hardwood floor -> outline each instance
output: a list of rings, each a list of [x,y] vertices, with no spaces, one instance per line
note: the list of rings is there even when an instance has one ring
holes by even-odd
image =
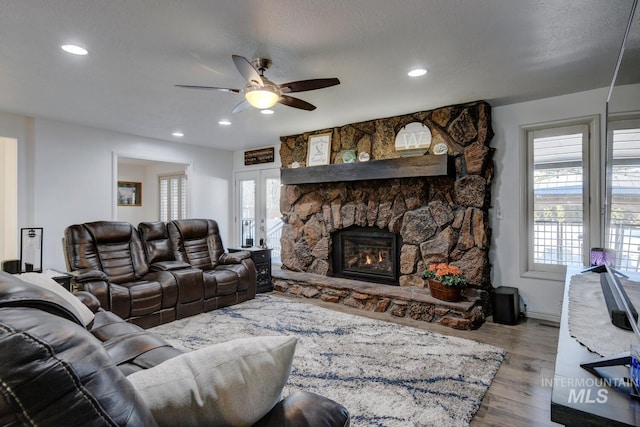
[[[461,331],[435,324],[403,318],[392,319],[387,315],[355,309],[347,306],[324,302],[320,300],[287,296],[280,293],[272,293],[276,296],[305,302],[342,312],[398,323],[446,335],[462,337],[497,346],[506,350],[506,356],[470,426],[503,426],[507,427],[530,426],[559,426],[550,420],[551,387],[544,384],[546,379],[550,383],[553,378],[559,329],[557,324],[528,318],[514,326],[493,323],[491,318],[476,331]]]

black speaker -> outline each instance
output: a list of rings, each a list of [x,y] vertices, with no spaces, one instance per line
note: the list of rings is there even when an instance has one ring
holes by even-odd
[[[8,273],[12,274],[16,274],[20,273],[20,261],[18,260],[6,260],[2,262],[2,270]]]
[[[513,325],[517,324],[520,316],[519,295],[517,288],[500,286],[494,291],[493,308],[493,319],[494,323]]]

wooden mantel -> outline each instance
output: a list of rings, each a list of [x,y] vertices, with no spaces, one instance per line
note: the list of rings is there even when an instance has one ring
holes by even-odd
[[[336,164],[298,168],[281,168],[281,183],[285,185],[352,181],[432,176],[445,176],[454,170],[448,155],[433,155],[429,154],[421,156],[352,163]]]

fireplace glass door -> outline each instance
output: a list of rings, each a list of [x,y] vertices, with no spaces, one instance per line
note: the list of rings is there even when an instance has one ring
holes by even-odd
[[[357,228],[336,231],[333,241],[333,267],[335,276],[398,285],[398,246],[396,234],[375,228]]]

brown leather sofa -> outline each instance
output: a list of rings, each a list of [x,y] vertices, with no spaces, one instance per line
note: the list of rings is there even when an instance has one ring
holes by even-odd
[[[216,221],[206,219],[190,219],[171,222],[167,224],[160,222],[141,223],[137,229],[129,223],[114,221],[101,221],[72,225],[66,228],[64,235],[65,256],[68,270],[73,276],[78,287],[95,295],[103,308],[126,320],[146,328],[203,312],[238,303],[256,297],[256,270],[248,252],[242,251],[231,254],[225,253]]]
[[[203,271],[204,291],[204,306],[207,311],[255,298],[256,288],[256,270],[247,251],[225,253],[217,223],[212,220],[184,219],[171,221],[166,225],[174,253],[175,258]],[[249,269],[249,263],[254,267]]]
[[[75,306],[67,299],[47,290],[0,271],[0,386],[0,425],[7,426],[29,425],[46,426],[156,426],[157,423],[142,397],[125,375],[157,365],[182,353],[162,339],[100,307],[98,299],[88,292],[77,293],[84,303],[96,313],[93,321],[85,326]],[[300,391],[287,396],[273,407],[255,426],[320,426],[349,426],[349,413],[340,404],[316,394]]]

